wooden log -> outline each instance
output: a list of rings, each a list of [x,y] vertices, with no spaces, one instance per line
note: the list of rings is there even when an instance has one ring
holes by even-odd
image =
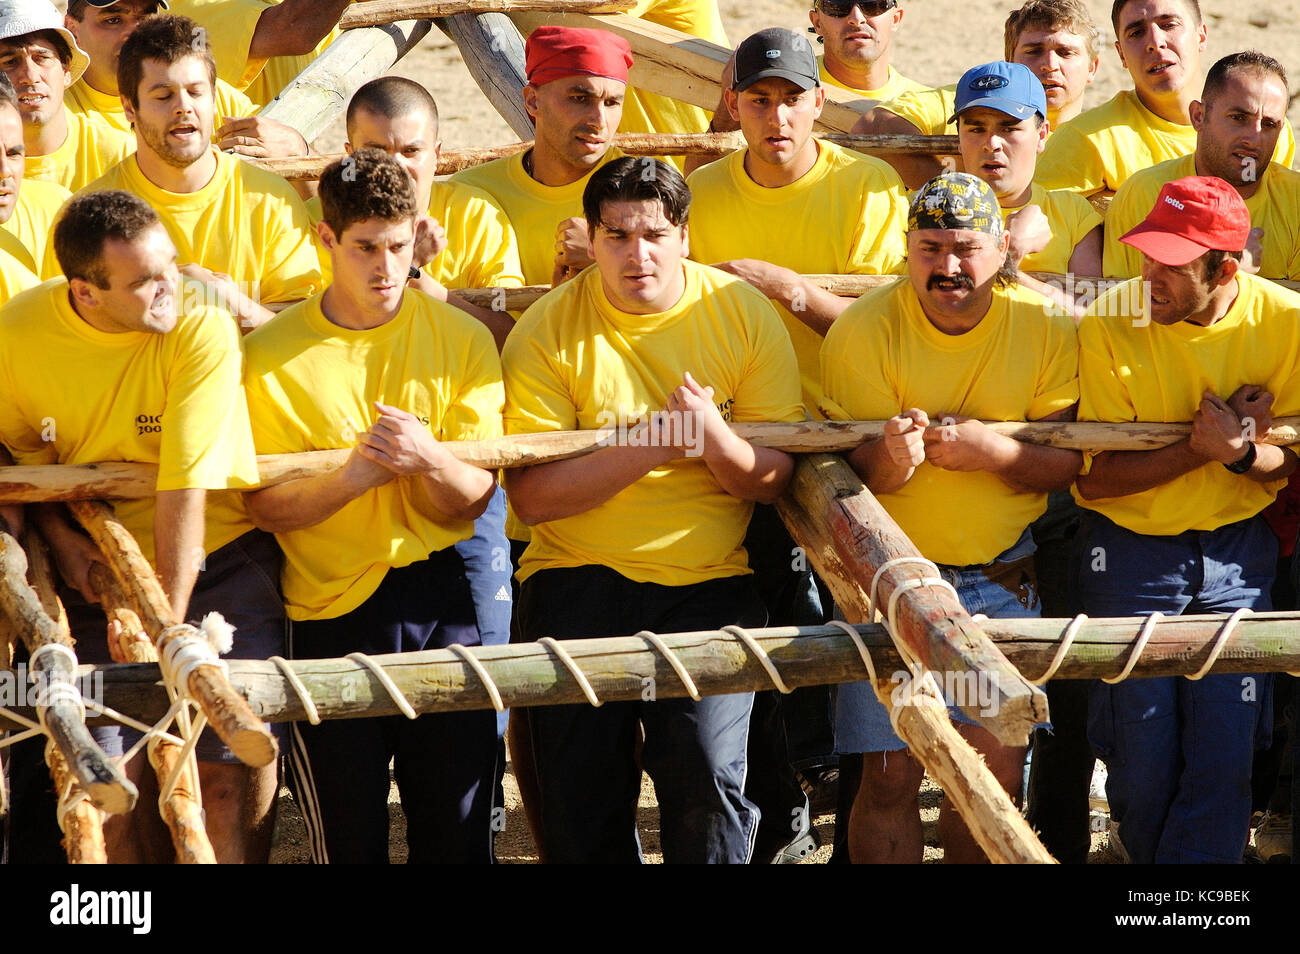
[[[527,83],[524,41],[514,24],[502,13],[462,14],[434,20],[440,30],[457,44],[463,62],[488,101],[521,140],[531,140],[535,129],[523,103],[522,88]]]
[[[324,53],[309,65],[258,114],[294,127],[310,143],[343,113],[356,88],[388,71],[397,60],[416,45],[429,32],[430,24],[427,20],[405,20],[390,24],[350,30],[331,43]]]
[[[107,864],[108,860],[104,838],[101,812],[88,800],[79,800],[64,812],[59,820],[60,827],[63,834],[62,844],[70,864]],[[47,739],[44,755],[52,777],[56,794],[60,798],[73,786],[77,785],[66,760],[53,741]]]
[[[29,671],[39,693],[52,692],[58,684],[77,688],[77,666],[65,617],[62,628],[50,618],[28,579],[28,559],[22,547],[8,532],[0,531],[0,611],[9,627],[17,633],[33,658]],[[49,739],[60,753],[69,772],[97,808],[115,814],[130,811],[139,795],[137,789],[97,745],[86,726],[81,706],[68,699],[53,696],[35,721],[41,722]],[[68,654],[44,652],[37,655],[38,648],[57,644],[68,650]],[[31,531],[27,539],[35,541],[36,535]]]
[[[637,88],[669,97],[712,111],[720,100],[722,71],[733,51],[682,32],[624,14],[597,17],[568,13],[515,12],[509,15],[524,36],[542,24],[605,29],[624,37],[632,48],[634,63],[630,73],[630,84]],[[825,106],[816,128],[848,134],[860,115],[861,94],[827,84]]]
[[[135,499],[153,496],[156,484],[155,465],[116,462],[86,465],[19,466],[0,468],[0,504],[105,499]],[[1190,433],[1190,423],[1135,423],[985,422],[993,431],[1025,442],[1076,450],[1154,450],[1182,439]],[[617,431],[607,429],[520,435],[481,441],[448,442],[444,445],[456,458],[476,466],[492,469],[525,466],[578,457],[618,442]],[[884,422],[802,421],[735,424],[732,428],[737,434],[758,445],[795,453],[832,453],[850,450],[865,440],[881,437]],[[271,486],[336,470],[347,460],[348,449],[258,457],[260,487]],[[1270,432],[1257,438],[1257,442],[1282,446],[1300,444],[1300,417],[1276,419]]]
[[[175,619],[168,600],[149,562],[145,559],[136,542],[107,505],[94,501],[69,502],[69,508],[99,547],[132,608],[139,617],[161,655],[166,653],[171,642],[189,637],[202,638],[195,629]],[[267,728],[252,713],[245,700],[232,689],[220,667],[213,663],[193,668],[184,689],[199,705],[216,733],[242,762],[255,768],[271,764],[278,755],[277,743]]]
[[[687,695],[672,669],[644,639],[631,636],[560,641],[586,673],[599,698],[611,701],[637,700],[649,684],[658,697],[675,698]],[[757,628],[749,632],[771,657],[789,688],[864,680],[868,674],[851,639],[835,626]],[[448,650],[375,657],[418,712],[480,710],[492,704],[480,681]],[[529,643],[473,649],[509,707],[585,702],[581,688],[542,646]],[[1300,611],[1257,613],[1241,619],[1210,672],[1252,674],[1300,670]],[[693,676],[702,693],[714,694],[772,688],[769,676],[731,634],[713,631],[661,636]],[[290,661],[290,668],[301,678],[325,719],[358,718],[400,713],[371,672],[350,659]],[[1166,617],[1154,630],[1130,678],[1149,678],[1192,674],[1203,666],[1227,617],[1222,615]],[[1123,671],[1144,618],[1086,619],[1053,678],[1077,679],[1113,676]],[[1037,680],[1047,671],[1070,620],[1059,619],[984,620],[980,626],[1021,673]],[[305,719],[306,710],[281,671],[269,661],[229,660],[231,682],[259,716],[272,723]],[[81,666],[81,675],[102,674],[106,704],[144,721],[156,721],[169,707],[156,665]],[[907,667],[881,625],[855,624],[881,678],[903,679]],[[943,686],[954,691],[967,684],[954,678]]]
[[[408,19],[449,17],[460,14],[510,13],[515,11],[562,12],[579,12],[587,14],[626,13],[635,7],[635,0],[366,0],[354,4],[340,17],[339,28],[345,30],[382,25]]]
[[[877,570],[900,558],[924,558],[843,459],[828,455],[812,455],[799,459],[790,487],[778,503],[778,510],[796,543],[803,547],[850,621],[870,622],[869,596]],[[985,681],[996,698],[992,706],[983,706],[967,699],[959,708],[1007,745],[1026,745],[1033,725],[1047,721],[1046,695],[1026,680],[977,626],[948,587],[927,585],[902,591],[896,606],[894,638],[908,649],[921,665],[942,677],[943,673],[972,674]],[[896,589],[935,574],[917,561],[888,567],[880,576],[876,590],[877,607],[883,613]]]
[[[677,156],[700,156],[717,159],[746,145],[740,131],[716,133],[675,134],[669,133],[629,133],[616,136],[613,144],[628,155]],[[956,136],[818,134],[818,138],[870,155],[908,154],[937,155],[952,155],[958,147]],[[473,147],[444,151],[440,156],[436,169],[437,175],[450,175],[462,170],[527,150],[533,146],[533,140],[528,140],[491,147]],[[326,166],[342,158],[345,153],[300,157],[250,158],[245,160],[292,181],[318,179]],[[524,135],[532,135],[531,123]]]
[[[180,763],[182,747],[167,739],[155,735],[147,744],[147,756],[159,782],[160,789],[159,812],[170,832],[178,864],[216,864],[215,853],[207,834],[198,783],[189,765],[182,765],[175,785],[169,794],[163,795],[162,788]],[[127,663],[158,663],[157,650],[144,628],[137,613],[131,608],[129,598],[111,571],[103,564],[92,564],[89,581],[101,599],[106,615],[122,627],[119,643],[121,654]]]

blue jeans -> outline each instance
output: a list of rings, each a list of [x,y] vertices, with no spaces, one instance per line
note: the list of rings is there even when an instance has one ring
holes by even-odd
[[[991,618],[1038,618],[1041,612],[1033,566],[1033,544],[1027,530],[1019,542],[986,566],[955,566],[938,565],[940,576],[955,588],[962,606],[972,615],[983,614]],[[886,752],[902,750],[907,746],[893,731],[886,707],[879,701],[869,681],[841,684],[838,690],[836,708],[836,742],[839,753]],[[952,720],[957,724],[976,725],[974,721],[954,705],[949,710]]]
[[[699,703],[686,698],[650,698],[645,701],[610,702],[597,709],[585,703],[534,707],[529,711],[540,795],[543,853],[550,863],[639,862],[636,810],[641,774],[634,755],[639,723],[644,729],[643,766],[653,781],[660,808],[661,843],[665,862],[747,863],[752,853],[759,812],[744,793],[747,766],[746,751],[753,693],[705,696]],[[708,630],[731,624],[762,626],[766,620],[749,577],[734,577],[675,587],[631,581],[605,566],[540,570],[521,584],[519,623],[525,640],[548,636],[563,639],[629,635],[644,629],[662,633]]]
[[[474,523],[474,536],[454,545],[464,564],[464,571],[469,582],[482,646],[507,645],[509,641],[513,605],[512,588],[512,568],[509,542],[505,536],[506,498],[504,490],[498,485],[486,510]],[[504,737],[509,711],[497,714],[498,738]]]
[[[1089,739],[1108,770],[1107,796],[1124,845],[1134,863],[1239,863],[1246,843],[1251,810],[1251,771],[1254,746],[1270,728],[1272,674],[1212,674],[1196,682],[1180,677],[1127,680],[1115,685],[1093,680],[1089,700]],[[1123,529],[1099,514],[1087,513],[1082,527],[1076,566],[1081,607],[1089,615],[1104,617],[1222,613],[1241,607],[1262,611],[1271,610],[1270,589],[1276,563],[1276,539],[1260,516],[1209,531],[1189,531],[1173,536],[1142,535]]]

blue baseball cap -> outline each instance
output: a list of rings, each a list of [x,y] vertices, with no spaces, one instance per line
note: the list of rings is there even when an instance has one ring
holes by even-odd
[[[954,116],[948,121],[955,122],[958,115],[971,107],[989,107],[1016,118],[1023,119],[1036,112],[1046,121],[1046,96],[1042,84],[1030,69],[1021,64],[1002,61],[996,61],[977,66],[965,72],[956,85]]]

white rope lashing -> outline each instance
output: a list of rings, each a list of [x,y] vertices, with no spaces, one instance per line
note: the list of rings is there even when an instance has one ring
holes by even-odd
[[[572,675],[590,704],[598,709],[604,702],[598,698],[586,676],[564,647],[559,644],[553,637],[542,637],[536,641],[551,652]]]

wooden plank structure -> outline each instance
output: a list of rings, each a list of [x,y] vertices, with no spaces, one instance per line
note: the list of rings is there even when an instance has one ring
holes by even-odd
[[[26,552],[9,532],[0,529],[0,615],[9,629],[18,634],[31,655],[30,672],[36,683],[38,698],[44,701],[35,715],[51,744],[60,753],[63,767],[98,809],[115,814],[132,810],[139,792],[97,745],[86,727],[76,682],[77,663],[66,621],[59,608],[59,624],[53,620],[28,580],[29,561]]]
[[[614,136],[613,145],[628,155],[673,156],[700,156],[713,159],[719,158],[745,145],[743,136],[737,132],[678,134],[654,133],[627,133]],[[881,156],[895,154],[953,155],[957,150],[957,137],[889,134],[857,135],[822,132],[815,137],[869,155]],[[527,140],[490,147],[469,147],[441,152],[436,169],[436,175],[450,175],[467,168],[525,151],[533,146],[533,140]],[[345,152],[303,157],[245,158],[249,162],[291,181],[318,179],[326,166],[342,158]]]
[[[635,0],[366,0],[353,4],[340,18],[339,27],[344,30],[383,25],[401,20],[449,17],[462,14],[505,13],[528,11],[543,13],[578,12],[586,14],[626,13],[635,7]]]
[[[599,699],[610,702],[641,700],[651,679],[656,698],[680,698],[689,695],[676,671],[644,636],[557,640],[583,673]],[[853,638],[836,625],[754,628],[747,633],[769,658],[788,688],[859,681],[869,676]],[[370,657],[388,675],[418,713],[493,708],[493,701],[478,673],[459,654],[444,649]],[[469,653],[490,678],[504,706],[517,707],[585,702],[584,689],[551,650],[534,642],[472,648]],[[754,653],[729,631],[702,631],[658,636],[686,670],[701,695],[772,689],[773,681]],[[290,660],[286,663],[324,720],[400,715],[400,708],[370,669],[351,658]],[[1300,611],[1256,613],[1241,618],[1209,671],[1254,674],[1300,670]],[[1164,617],[1153,631],[1129,678],[1139,679],[1193,674],[1208,661],[1227,617],[1220,615]],[[1056,680],[1114,677],[1125,668],[1146,618],[1084,619],[1053,676]],[[1004,656],[1035,683],[1051,668],[1071,619],[988,619],[978,624]],[[303,701],[283,669],[268,661],[229,659],[230,681],[259,717],[269,722],[303,721],[308,717]],[[81,666],[80,675],[102,673],[105,704],[147,722],[162,717],[169,705],[157,665]],[[882,624],[852,624],[879,674],[900,685],[908,665]],[[89,724],[106,723],[107,719],[88,717]],[[15,726],[0,719],[0,728]]]
[[[575,13],[516,12],[509,15],[524,37],[541,24],[604,29],[624,37],[631,47],[634,59],[629,78],[632,86],[712,111],[718,104],[721,92],[721,76],[732,50],[678,31],[624,14],[596,17]],[[859,117],[862,96],[827,84],[825,106],[816,127],[827,131],[849,133]]]
[[[0,503],[142,498],[154,495],[156,467],[148,464],[110,462],[98,464],[0,467]],[[1189,423],[1137,423],[985,422],[997,433],[1030,443],[1076,450],[1152,450],[1174,443],[1190,434]],[[483,441],[448,442],[443,445],[461,461],[492,469],[532,465],[581,456],[601,449],[626,438],[613,429],[528,434]],[[733,432],[756,444],[798,454],[843,452],[882,434],[884,421],[807,421],[795,423],[752,423],[732,425]],[[269,486],[304,477],[319,475],[342,467],[349,449],[258,457],[260,486]],[[1256,438],[1258,442],[1287,446],[1300,443],[1300,417],[1275,419],[1271,431]]]

